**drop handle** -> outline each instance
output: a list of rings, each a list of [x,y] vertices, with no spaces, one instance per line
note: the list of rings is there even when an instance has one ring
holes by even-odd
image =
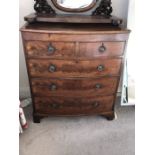
[[[102,53],[106,51],[106,48],[103,43],[99,48],[100,49],[98,49],[100,53]]]
[[[50,86],[50,90],[53,91],[55,91],[57,88],[56,84],[51,84]]]
[[[52,103],[51,105],[50,103],[50,107],[54,109],[59,109],[60,107],[60,105],[56,103]]]
[[[49,54],[53,54],[55,51],[56,50],[55,47],[53,47],[50,43],[47,48]]]
[[[96,89],[98,89],[102,88],[102,84],[97,83],[95,86]]]
[[[55,72],[56,70],[56,66],[52,64],[52,65],[49,66],[49,72]]]
[[[98,71],[103,71],[104,70],[104,66],[103,65],[99,65],[97,68]]]
[[[92,102],[92,106],[96,108],[97,107],[101,104],[97,101],[96,100],[93,104]]]

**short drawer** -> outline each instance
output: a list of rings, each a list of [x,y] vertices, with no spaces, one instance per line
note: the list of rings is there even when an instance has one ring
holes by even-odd
[[[79,61],[73,60],[53,60],[47,59],[49,60],[37,59],[30,59],[29,61],[28,59],[28,64],[29,70],[31,77],[61,77],[89,77],[104,76],[119,75],[122,59],[107,59],[101,60],[103,59],[95,60],[83,60]]]
[[[80,43],[79,46],[79,51],[78,56],[81,57],[93,57],[110,56],[119,56],[123,55],[125,44],[125,42],[90,42],[86,43]]]
[[[71,42],[58,42],[42,41],[26,41],[25,43],[26,51],[26,55],[29,57],[34,57],[47,58],[51,58],[53,57],[55,58],[64,57],[62,58],[67,57],[74,57],[75,55],[75,43]]]
[[[70,97],[75,96],[87,96],[106,95],[110,95],[115,94],[118,81],[118,78],[116,77],[106,77],[104,78],[100,78],[90,79],[86,78],[74,79],[32,79],[31,84],[32,82],[32,90],[34,95],[37,96],[66,96]]]
[[[36,109],[38,113],[56,115],[75,115],[80,114],[78,115],[85,114],[97,114],[101,113],[108,112],[112,111],[113,106],[114,96],[104,96],[100,97],[96,97],[82,98],[77,98],[55,97],[35,97],[34,100],[35,104],[35,109]]]

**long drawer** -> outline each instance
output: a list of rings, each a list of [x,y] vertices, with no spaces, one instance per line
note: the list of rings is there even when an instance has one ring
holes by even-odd
[[[47,77],[45,78],[54,77],[87,77],[106,76],[119,75],[122,59],[108,59],[88,60],[84,60],[80,61],[76,60],[63,60],[37,59],[29,59],[28,61],[28,65],[31,78],[32,77]]]
[[[108,77],[110,78],[104,77],[106,78],[99,78],[91,79],[87,78],[73,79],[33,79],[31,80],[32,86],[32,90],[34,95],[37,96],[66,96],[70,97],[75,96],[83,96],[83,97],[87,96],[106,95],[110,95],[115,94],[118,81],[118,78],[116,77]]]
[[[69,34],[59,33],[58,31],[55,33],[50,31],[50,33],[34,32],[22,32],[23,38],[25,40],[30,41],[28,40],[47,41],[54,41],[54,42],[58,41],[67,42],[94,42],[111,41],[126,41],[128,38],[129,32],[128,30],[122,31],[113,31],[112,33],[109,31],[103,31],[105,32],[97,31],[99,32],[95,31],[93,33],[92,29],[91,31],[87,31],[86,33],[83,31],[82,31],[78,33],[78,31],[74,31],[74,35],[70,30],[71,33]]]
[[[72,97],[72,98],[61,97],[57,98],[51,97],[35,97],[34,100],[35,109],[36,109],[38,113],[46,114],[61,115],[68,115],[93,114],[97,114],[107,112],[111,112],[113,106],[114,96],[101,96],[103,97],[98,97],[80,98],[76,98]]]

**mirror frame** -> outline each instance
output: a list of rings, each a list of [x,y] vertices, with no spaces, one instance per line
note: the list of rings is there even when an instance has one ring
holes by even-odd
[[[94,3],[91,3],[91,7],[90,6],[90,5],[86,8],[82,9],[83,12],[85,12],[87,8],[90,11],[90,13],[91,14],[87,15],[80,16],[80,21],[78,14],[75,13],[79,12],[77,13],[81,12],[81,8],[79,9],[72,9],[71,12],[73,13],[69,14],[65,14],[65,11],[70,12],[70,9],[68,10],[65,9],[64,13],[62,14],[53,8],[53,7],[55,3],[52,5],[47,2],[47,0],[33,0],[35,1],[34,6],[35,13],[31,13],[30,15],[24,17],[24,20],[28,22],[29,23],[43,22],[54,23],[81,23],[95,23],[110,24],[113,26],[118,26],[123,23],[122,22],[123,20],[122,19],[111,15],[113,9],[111,5],[111,0],[93,0]],[[50,0],[53,2],[55,2],[55,0]],[[59,4],[58,7],[59,8],[60,8]],[[93,7],[94,5],[94,8],[91,8]]]
[[[83,8],[74,8],[76,9],[72,8],[66,8],[58,4],[57,0],[51,0],[55,7],[60,10],[62,11],[69,12],[84,12],[89,10],[93,8],[96,4],[98,0],[92,0],[91,4],[90,4],[87,6]]]
[[[91,13],[91,16],[101,16],[105,18],[110,18],[111,16],[111,14],[113,10],[111,4],[111,0],[93,0],[94,3],[90,3],[93,4],[90,9],[90,6],[89,6],[86,8],[82,8],[82,11],[85,12],[86,12],[86,9],[88,10],[87,11],[92,9],[93,6],[96,7],[95,10]],[[56,10],[49,4],[48,4],[47,0],[35,0],[34,8],[36,16],[42,15],[45,16],[50,16],[57,15]],[[71,9],[72,14],[73,13],[77,13],[78,10],[78,13],[81,12],[81,9],[75,10],[76,9]],[[54,4],[59,8],[61,8],[60,7],[64,9],[65,8],[59,5],[56,4],[58,3],[53,3],[54,6]],[[98,7],[97,5],[97,8],[95,4],[99,3],[97,2],[100,1]],[[50,0],[53,2],[55,2],[55,0]],[[67,12],[71,10],[70,9],[68,10],[67,8]],[[29,17],[30,19],[31,21],[31,17]],[[62,9],[59,9],[60,10],[62,11]],[[76,11],[73,11],[74,10]]]

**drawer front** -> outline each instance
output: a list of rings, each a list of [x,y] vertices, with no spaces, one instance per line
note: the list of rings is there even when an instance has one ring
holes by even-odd
[[[78,56],[81,57],[93,57],[110,56],[119,56],[123,55],[124,47],[125,47],[125,43],[123,42],[94,42],[96,43],[92,42],[88,42],[90,43],[80,43],[79,46],[79,51]]]
[[[66,34],[65,34],[61,32],[56,33],[51,31],[50,32],[50,33],[32,32],[22,32],[23,38],[25,40],[30,40],[47,41],[51,41],[58,42],[62,41],[73,42],[94,42],[111,41],[124,41],[128,40],[129,32],[117,31],[118,32],[106,31],[88,31],[86,35],[85,31],[79,31],[81,33],[78,33],[78,31],[70,31],[72,33]]]
[[[115,93],[117,85],[118,79],[117,77],[113,77],[109,78],[104,78],[86,79],[88,78],[80,79],[62,79],[64,80],[56,79],[34,79],[30,82],[32,82],[32,88],[34,95],[39,96],[66,96],[70,97],[75,96],[87,96],[106,95],[111,95]]]
[[[109,112],[112,111],[113,104],[114,98],[113,96],[103,96],[105,97],[100,97],[92,98],[94,97],[84,98],[76,98],[54,97],[35,97],[34,99],[35,105],[35,109],[36,109],[38,113],[47,114],[64,115],[68,115],[87,114],[97,114],[105,112]]]
[[[67,57],[74,57],[75,55],[75,44],[72,42],[52,42],[48,41],[50,42],[36,41],[26,41],[25,43],[26,49],[26,53],[28,57],[35,57],[48,58],[52,58],[52,57],[56,58]]]
[[[101,60],[103,59],[95,60],[89,60],[91,61],[85,60],[81,61],[71,60],[56,60],[30,59],[29,61],[28,59],[28,64],[29,70],[31,77],[61,77],[88,77],[105,76],[110,75],[108,76],[115,75],[119,75],[119,73],[121,65],[121,59],[109,59]]]

